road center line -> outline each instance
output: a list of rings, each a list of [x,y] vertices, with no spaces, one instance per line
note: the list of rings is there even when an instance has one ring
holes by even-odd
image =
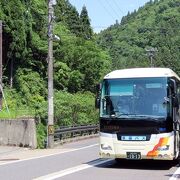
[[[65,176],[73,173],[87,169],[98,165],[106,163],[112,161],[112,159],[108,159],[104,160],[100,159],[96,161],[89,164],[84,164],[70,168],[63,170],[50,174],[33,179],[36,180],[51,180]]]
[[[68,153],[77,151],[86,149],[96,146],[100,145],[97,143],[98,144],[94,144],[87,146],[83,146],[85,147],[78,148],[67,150],[59,149],[61,152],[52,153],[47,155],[45,155],[34,157],[29,158],[25,159],[18,160],[10,162],[0,164],[0,166],[6,165],[9,164],[17,163],[30,160],[38,159],[52,156],[57,155]]]

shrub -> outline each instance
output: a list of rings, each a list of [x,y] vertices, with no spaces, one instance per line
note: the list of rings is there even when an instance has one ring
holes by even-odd
[[[37,147],[40,148],[44,148],[45,142],[47,135],[46,130],[46,126],[41,123],[39,123],[39,125],[38,123],[36,127],[37,137]]]
[[[89,92],[72,94],[65,92],[60,91],[55,93],[55,121],[58,125],[62,126],[75,125],[96,124],[98,121],[98,113],[94,106],[94,96],[93,94]]]

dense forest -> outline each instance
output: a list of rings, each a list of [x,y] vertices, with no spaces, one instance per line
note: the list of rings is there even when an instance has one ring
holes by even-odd
[[[93,87],[107,70],[110,65],[110,58],[107,53],[97,46],[93,37],[93,32],[91,28],[87,10],[85,6],[83,7],[80,16],[75,8],[67,1],[63,0],[59,0],[55,8],[54,33],[62,39],[58,42],[54,42],[54,64],[55,78],[54,76],[55,89],[60,90],[67,90],[68,92],[75,93],[79,91],[94,91]],[[48,26],[47,21],[47,2],[44,0],[41,1],[37,0],[20,0],[16,1],[10,0],[7,4],[7,0],[0,1],[0,17],[3,21],[4,27],[3,34],[4,78],[10,81],[10,85],[16,88],[20,91],[23,89],[20,84],[25,84],[22,82],[28,73],[31,79],[37,78],[43,82],[46,77],[47,65],[47,30]],[[43,84],[41,82],[42,89],[44,89]]]
[[[94,100],[95,86],[103,77],[108,72],[112,70],[133,67],[146,67],[150,65],[148,57],[146,54],[146,49],[153,47],[158,49],[155,55],[155,66],[170,67],[180,75],[180,63],[179,59],[180,55],[180,4],[178,0],[159,0],[150,1],[138,10],[130,13],[123,17],[120,23],[116,23],[98,34],[94,34],[91,24],[87,9],[84,5],[80,13],[77,10],[68,0],[58,0],[55,7],[54,28],[54,34],[60,37],[60,41],[54,41],[53,45],[54,63],[54,93],[55,115],[54,119],[57,126],[62,125],[92,124],[98,121],[98,113],[94,107]],[[48,5],[46,0],[0,0],[0,19],[3,23],[3,88],[8,107],[12,116],[31,115],[37,119],[39,138],[43,140],[47,118],[47,80],[48,24]],[[0,113],[0,117],[4,117],[7,108],[4,102],[3,109]],[[39,144],[40,148],[43,145]]]
[[[117,23],[108,28],[99,34],[97,41],[100,46],[105,50],[109,52],[112,59],[113,69],[118,69],[130,67],[146,67],[150,66],[150,62],[148,58],[146,50],[153,48],[157,48],[157,52],[154,55],[154,66],[161,67],[167,67],[171,68],[175,71],[180,75],[180,0],[151,0],[142,7],[141,7],[136,11],[127,14],[127,16],[124,16],[119,24]]]
[[[47,119],[47,73],[48,31],[48,4],[46,0],[0,0],[0,19],[3,23],[3,86],[5,97],[10,114],[10,117],[29,116],[35,116],[38,123],[38,129],[41,139],[45,131],[44,125],[46,125]],[[58,0],[57,4],[54,8],[55,12],[54,23],[54,34],[60,37],[60,41],[54,41],[53,45],[54,65],[54,102],[55,114],[54,119],[57,126],[62,126],[82,124],[94,124],[98,122],[97,113],[94,106],[94,98],[95,86],[100,80],[111,68],[111,60],[109,54],[96,44],[87,9],[84,5],[80,14],[78,13],[77,9],[66,0]],[[3,102],[3,109],[0,113],[0,117],[5,118],[7,108]]]

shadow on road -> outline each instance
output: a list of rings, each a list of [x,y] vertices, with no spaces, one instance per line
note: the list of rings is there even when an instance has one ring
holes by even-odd
[[[95,167],[102,168],[106,168],[129,169],[136,169],[141,170],[139,169],[146,170],[168,170],[175,166],[178,167],[178,162],[174,161],[167,161],[149,160],[126,160],[122,159],[124,160],[119,160],[117,161],[113,160],[107,163],[101,164],[102,165],[98,165]]]

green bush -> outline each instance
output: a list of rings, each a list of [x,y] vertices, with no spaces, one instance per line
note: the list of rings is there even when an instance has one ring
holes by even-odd
[[[63,91],[59,91],[54,93],[54,122],[56,129],[60,126],[86,125],[91,124],[98,124],[98,112],[94,106],[94,94],[88,92],[72,94]],[[0,118],[10,118],[27,117],[32,116],[30,117],[35,117],[37,124],[37,136],[38,148],[43,148],[47,133],[46,130],[48,115],[47,111],[48,109],[48,102],[43,99],[39,94],[34,95],[31,96],[31,100],[32,104],[30,106],[22,101],[21,100],[22,97],[15,90],[5,89],[5,94],[9,112],[8,114],[6,107],[4,106],[2,111],[0,111]]]
[[[34,117],[34,108],[31,108],[27,105],[22,103],[21,99],[22,99],[20,95],[17,93],[15,89],[8,89],[6,86],[3,90],[4,97],[3,98],[3,107],[1,111],[0,112],[0,118],[3,119],[7,119],[11,118],[12,119],[22,117]]]
[[[94,96],[93,94],[89,92],[72,94],[65,92],[60,91],[55,93],[55,108],[54,106],[55,112],[55,116],[54,118],[57,125],[61,126],[76,125],[95,124],[98,122],[98,111],[95,109],[94,104]]]
[[[40,149],[44,148],[45,144],[45,142],[47,135],[46,126],[41,123],[39,123],[39,125],[38,123],[36,127],[37,137],[37,148],[42,148]]]
[[[16,86],[17,90],[21,96],[22,98],[18,100],[20,101],[24,104],[25,104],[33,108],[38,108],[36,107],[44,101],[44,97],[46,97],[47,93],[47,91],[44,80],[40,76],[38,73],[38,72],[33,71],[30,69],[25,68],[21,69],[18,69],[16,73]]]

